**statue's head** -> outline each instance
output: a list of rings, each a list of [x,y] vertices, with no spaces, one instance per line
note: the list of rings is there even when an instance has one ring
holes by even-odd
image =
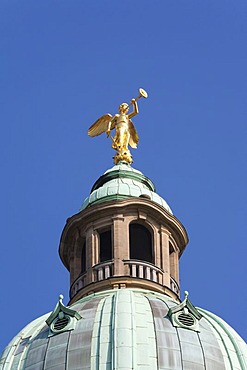
[[[129,105],[126,103],[122,103],[119,107],[119,113],[124,113],[124,114],[128,112],[129,108]]]

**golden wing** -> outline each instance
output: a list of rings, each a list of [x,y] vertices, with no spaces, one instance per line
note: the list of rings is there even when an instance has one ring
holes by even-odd
[[[88,130],[88,135],[92,137],[97,136],[107,131],[108,127],[108,125],[112,117],[112,115],[110,114],[106,114],[102,116],[92,125],[90,127]]]
[[[133,123],[130,118],[129,121],[129,131],[130,135],[129,144],[132,148],[137,148],[137,145],[139,141],[139,138],[137,132]]]

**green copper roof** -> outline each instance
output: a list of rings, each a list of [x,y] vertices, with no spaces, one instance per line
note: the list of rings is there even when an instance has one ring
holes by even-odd
[[[184,369],[207,370],[211,369],[228,370],[243,370],[247,368],[247,352],[245,343],[233,329],[217,316],[207,311],[198,308],[191,310],[198,313],[198,331],[190,330],[190,327],[175,327],[169,315],[169,311],[183,308],[176,301],[165,295],[146,290],[125,288],[127,289],[115,289],[93,294],[79,300],[68,308],[82,317],[77,321],[74,330],[62,331],[53,336],[49,336],[49,328],[46,323],[49,318],[49,313],[32,322],[18,334],[6,348],[0,358],[0,370],[47,370],[64,369],[75,370],[79,369],[96,370],[132,370],[165,370]]]
[[[145,197],[149,199],[163,207],[172,214],[171,209],[165,200],[155,192],[155,187],[151,180],[140,172],[129,165],[125,163],[120,163],[105,172],[95,183],[92,188],[90,195],[84,201],[80,210],[82,210],[94,204],[111,200],[120,200],[133,197]]]

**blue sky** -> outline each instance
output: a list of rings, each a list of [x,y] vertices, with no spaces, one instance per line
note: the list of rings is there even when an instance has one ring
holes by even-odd
[[[246,289],[247,207],[246,199],[247,179],[246,169],[247,149],[246,145],[247,87],[247,2],[243,0],[134,1],[2,0],[0,4],[0,55],[1,181],[1,258],[0,281],[1,287],[0,350],[31,320],[53,309],[61,292],[68,301],[69,275],[58,258],[59,239],[67,218],[78,211],[96,179],[112,165],[113,152],[105,136],[92,139],[87,136],[87,129],[98,117],[108,112],[114,114],[119,104],[138,95],[138,87],[148,90],[149,98],[140,100],[140,113],[134,120],[140,139],[139,148],[132,151],[135,167],[153,180],[160,195],[164,197],[187,230],[190,242],[181,260],[181,291],[188,290],[193,304],[211,311],[225,319],[246,341],[247,335],[245,322],[247,303]]]

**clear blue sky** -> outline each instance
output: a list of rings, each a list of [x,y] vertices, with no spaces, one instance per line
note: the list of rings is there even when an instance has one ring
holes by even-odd
[[[114,114],[119,104],[136,96],[140,86],[148,90],[149,98],[140,100],[140,113],[134,121],[140,137],[139,150],[132,150],[134,166],[153,180],[160,195],[164,197],[188,231],[190,242],[181,260],[181,291],[188,290],[193,304],[217,313],[239,332],[243,338],[247,339],[246,318],[247,300],[246,291],[247,205],[246,200],[247,178],[246,169],[247,143],[247,2],[243,0],[189,0],[185,1],[167,0],[154,1],[146,0],[127,1],[1,0],[0,5],[0,57],[1,179],[1,247],[0,350],[31,320],[53,309],[61,292],[68,299],[69,275],[59,259],[57,251],[61,232],[67,218],[77,212],[95,180],[112,165],[113,152],[106,137],[91,138],[87,137],[87,129],[98,117],[108,112]]]

